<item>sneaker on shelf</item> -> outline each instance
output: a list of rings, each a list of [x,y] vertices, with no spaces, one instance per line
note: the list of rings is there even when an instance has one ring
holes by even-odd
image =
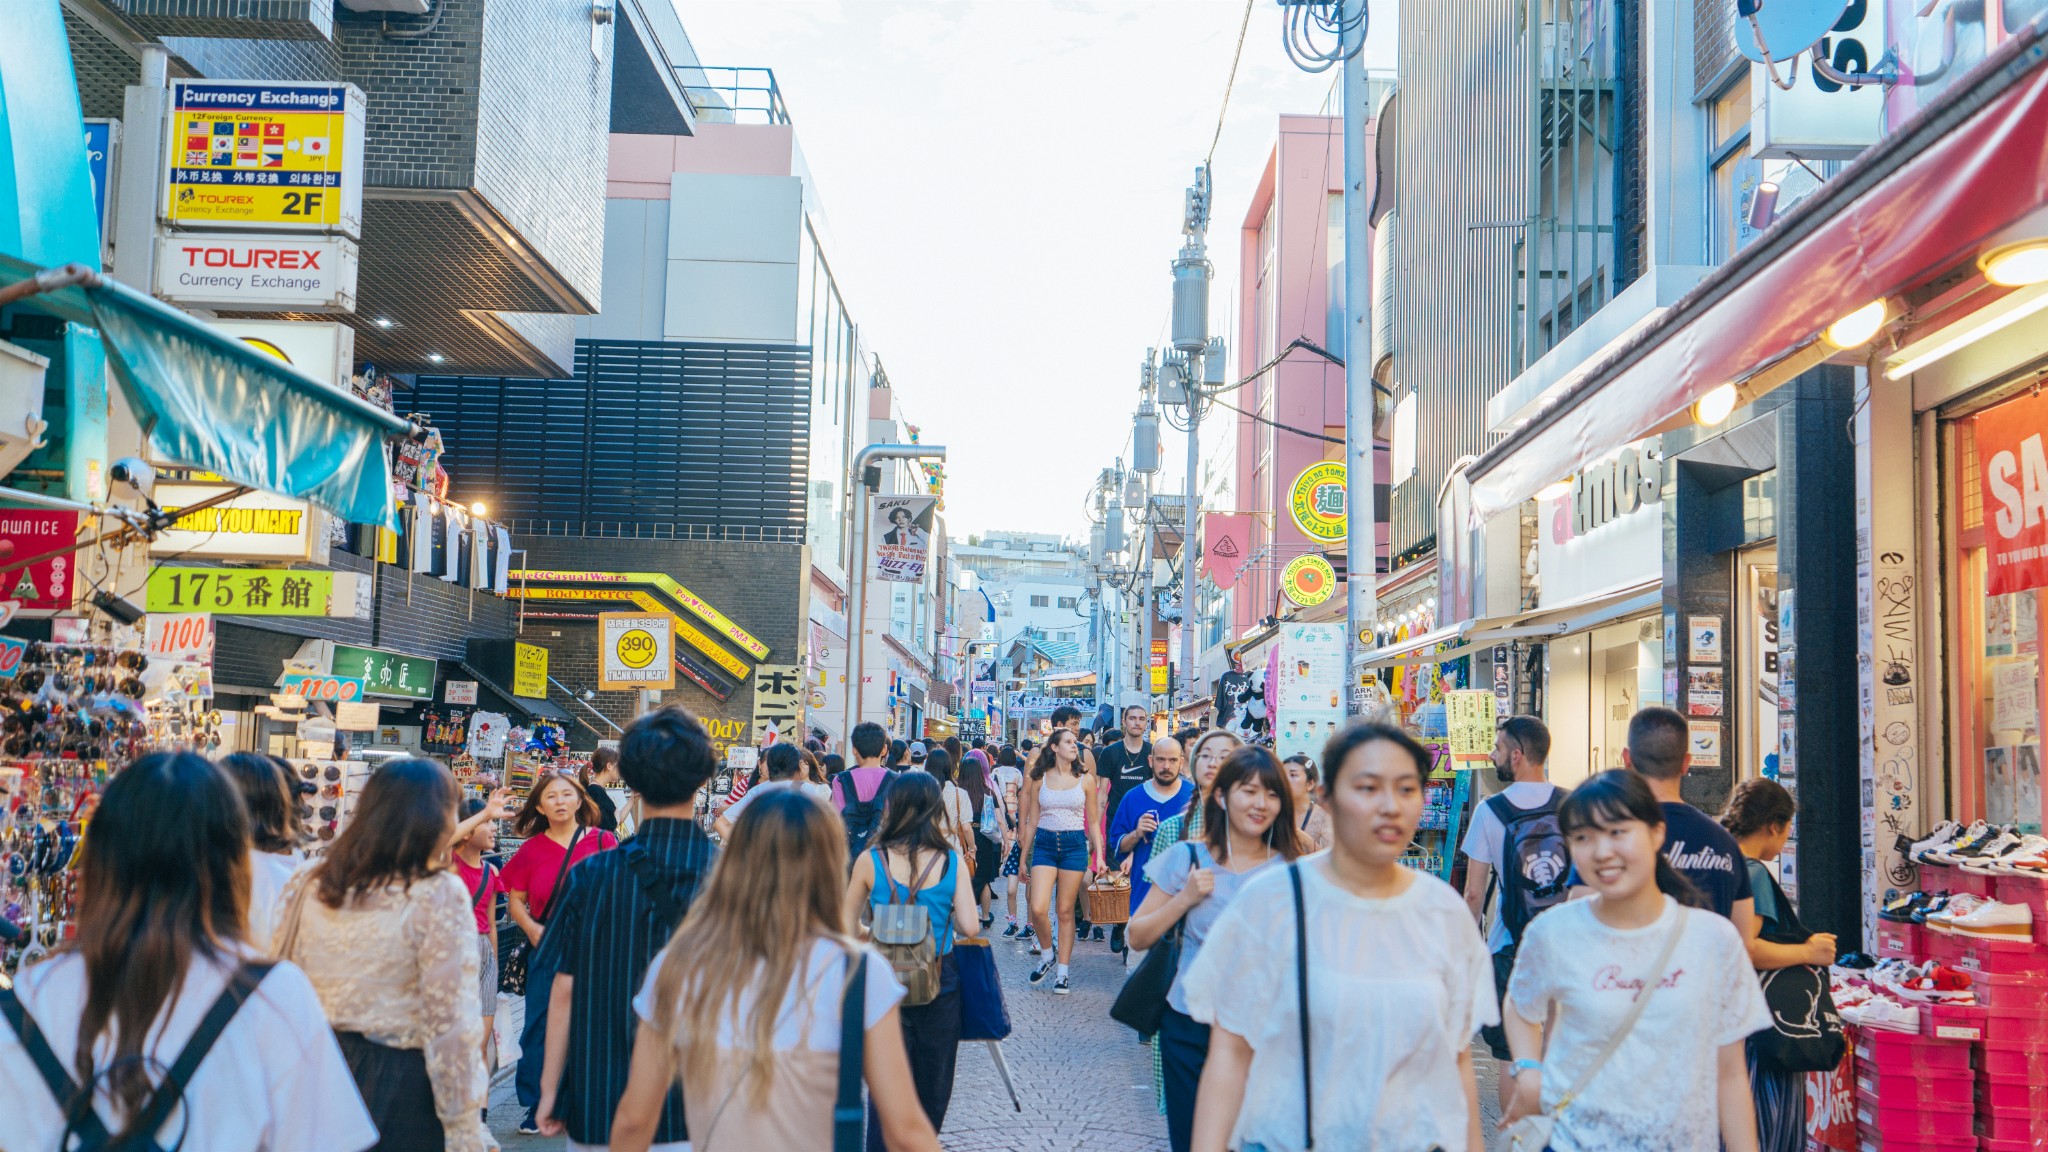
[[[1928,1003],[1959,1004],[1975,1004],[1972,978],[1967,972],[1932,961],[1922,969],[1919,975],[1902,983],[1898,989],[1900,995],[1908,999]]]
[[[1876,958],[1864,952],[1857,951],[1838,956],[1834,964],[1835,968],[1861,971],[1875,967],[1878,962]]]
[[[1982,901],[1976,907],[1964,912],[1950,915],[1946,920],[1947,930],[1955,934],[1982,938],[2027,941],[2032,940],[2031,911],[2029,905],[2003,903],[1996,901]]]
[[[1906,1033],[1918,1033],[1920,1029],[1920,1012],[1917,1005],[1901,1003],[1884,996],[1875,996],[1857,1008],[1854,1022],[1862,1026]]]
[[[2035,834],[2028,834],[2017,837],[2017,843],[2003,852],[1991,865],[1992,873],[2000,875],[2028,875],[2030,871],[2019,866],[2019,861],[2029,859],[2043,861],[2036,867],[2048,867],[2048,838]]]
[[[1052,972],[1055,966],[1054,958],[1048,957],[1045,961],[1031,972],[1028,977],[1028,982],[1034,986],[1041,984]]]
[[[1940,909],[1931,911],[1927,915],[1925,922],[1930,929],[1943,932],[1953,932],[1952,924],[1955,918],[1970,914],[1990,901],[1973,894],[1964,893],[1951,896]]]
[[[1951,820],[1944,820],[1927,836],[1913,843],[1906,852],[1910,860],[1922,863],[1926,862],[1929,854],[1950,844],[1966,831],[1965,827]]]
[[[1959,856],[1960,864],[1964,871],[1982,875],[1997,875],[2000,871],[1998,867],[2001,856],[2021,845],[2021,836],[2007,830],[1975,849]]]
[[[1051,991],[1057,995],[1068,995],[1072,991],[1069,976],[1059,976],[1055,980]]]
[[[1951,897],[1951,893],[1943,892],[1923,893],[1923,898],[1915,903],[1907,916],[1911,922],[1924,925],[1928,923],[1930,917],[1944,911]]]
[[[1905,923],[1912,922],[1911,913],[1928,898],[1929,894],[1916,891],[1909,891],[1895,894],[1883,904],[1878,913],[1880,918],[1889,921]]]
[[[1954,838],[1943,844],[1935,846],[1925,852],[1923,862],[1952,865],[1957,863],[1957,854],[1985,843],[1996,836],[2000,830],[1982,821],[1977,821]]]

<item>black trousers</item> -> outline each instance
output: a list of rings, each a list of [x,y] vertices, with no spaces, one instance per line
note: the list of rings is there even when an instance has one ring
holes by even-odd
[[[335,1034],[365,1106],[380,1136],[370,1152],[443,1152],[445,1140],[422,1050],[394,1048],[375,1043],[356,1032],[336,1032]]]
[[[941,1131],[953,1092],[961,1030],[961,999],[957,967],[952,952],[944,956],[940,995],[926,1005],[900,1007],[899,1012],[913,1081],[921,1106],[935,1131]],[[886,1152],[879,1118],[870,1099],[865,1142],[868,1152]]]
[[[1210,1028],[1167,1006],[1157,1038],[1161,1065],[1171,1152],[1189,1152],[1197,1092],[1207,1056]]]

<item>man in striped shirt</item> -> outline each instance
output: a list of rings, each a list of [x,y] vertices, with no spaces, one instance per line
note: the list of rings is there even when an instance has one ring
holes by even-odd
[[[717,757],[705,729],[679,706],[647,714],[628,728],[621,742],[619,771],[625,785],[639,795],[644,811],[635,835],[614,851],[584,860],[568,872],[565,890],[555,903],[537,961],[556,972],[552,987],[538,1118],[543,1134],[568,1134],[570,1150],[601,1149],[608,1145],[612,1119],[627,1084],[637,1023],[631,1004],[654,957],[666,944],[710,873],[717,849],[695,820],[696,795],[717,770]],[[688,1135],[680,1091],[672,1085],[657,1131],[652,1152],[679,1152],[687,1147]]]

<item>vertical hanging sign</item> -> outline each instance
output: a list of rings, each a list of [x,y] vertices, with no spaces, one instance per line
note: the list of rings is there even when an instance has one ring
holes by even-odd
[[[874,499],[869,535],[873,541],[871,578],[880,581],[922,583],[925,578],[930,537],[937,499],[928,495],[878,495]]]
[[[359,238],[363,181],[364,95],[351,84],[216,80],[180,80],[172,82],[170,135],[165,152],[163,219],[174,227],[218,227],[327,232]]]

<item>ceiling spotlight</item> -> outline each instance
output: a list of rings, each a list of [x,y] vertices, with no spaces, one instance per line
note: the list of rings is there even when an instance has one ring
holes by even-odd
[[[1555,480],[1537,491],[1534,498],[1540,503],[1547,503],[1567,497],[1571,492],[1571,484],[1569,478]]]
[[[375,321],[376,326],[387,329],[393,327],[394,322],[388,318],[377,318]]]
[[[1731,383],[1724,383],[1701,396],[1693,405],[1693,414],[1696,421],[1703,426],[1717,425],[1726,419],[1736,407],[1739,397],[1738,389]]]
[[[488,505],[483,501],[479,500],[472,503],[470,509],[473,514],[480,517],[486,515],[488,511]]]
[[[1887,313],[1887,304],[1882,298],[1860,307],[1837,320],[1825,330],[1823,337],[1827,343],[1837,349],[1846,350],[1858,347],[1872,339],[1883,327]]]
[[[1766,180],[1759,183],[1752,194],[1747,221],[1751,228],[1758,231],[1768,228],[1775,218],[1775,210],[1780,193],[1780,187],[1776,182]]]
[[[430,362],[438,364],[443,362],[444,358],[442,354],[436,353],[431,353],[426,357]]]
[[[1979,266],[1989,282],[2004,287],[2021,287],[2048,281],[2048,238],[2038,238],[2004,246],[1988,251],[1979,260]]]

